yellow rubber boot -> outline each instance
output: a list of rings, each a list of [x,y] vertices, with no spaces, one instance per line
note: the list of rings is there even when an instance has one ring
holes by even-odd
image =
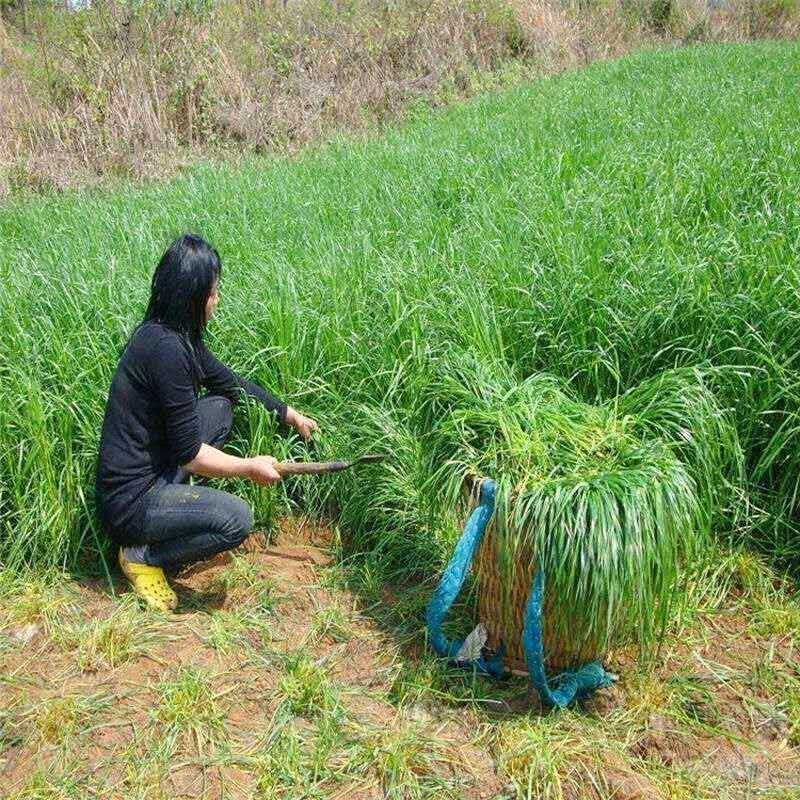
[[[164,612],[174,611],[177,606],[178,600],[177,596],[168,583],[162,568],[128,561],[123,554],[124,549],[120,548],[118,558],[121,569],[130,582],[136,594],[143,598],[149,607]]]

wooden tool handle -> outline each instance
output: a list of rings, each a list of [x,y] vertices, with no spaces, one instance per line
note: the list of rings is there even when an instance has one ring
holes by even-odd
[[[280,462],[275,465],[275,469],[283,476],[298,475],[312,475],[327,474],[340,471],[349,467],[349,462],[342,461],[320,462],[289,462]]]

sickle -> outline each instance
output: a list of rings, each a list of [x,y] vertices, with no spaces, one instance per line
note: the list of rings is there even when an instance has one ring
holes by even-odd
[[[300,475],[317,475],[335,473],[352,467],[361,464],[373,463],[388,459],[388,454],[367,454],[349,461],[307,462],[280,462],[274,465],[275,469],[283,476]]]

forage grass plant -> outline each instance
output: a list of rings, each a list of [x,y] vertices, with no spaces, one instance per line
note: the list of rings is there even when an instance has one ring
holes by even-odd
[[[97,719],[98,715],[111,705],[111,698],[100,694],[88,696],[80,695],[69,695],[46,698],[27,711],[26,718],[31,723],[37,738],[46,744],[57,745],[64,745],[69,739],[77,734],[84,734],[91,729],[91,723]]]
[[[257,610],[246,608],[234,610],[218,610],[208,615],[205,633],[200,636],[206,644],[221,655],[228,655],[237,651],[241,651],[246,642],[255,636],[260,640],[270,641],[271,632],[266,615]]]
[[[321,640],[337,643],[349,641],[355,635],[351,627],[350,616],[340,604],[332,603],[326,606],[316,609],[312,617],[312,624],[308,639],[315,642]]]
[[[183,736],[195,745],[198,753],[202,753],[225,736],[224,713],[220,706],[220,699],[226,694],[226,690],[215,691],[213,676],[208,671],[192,666],[182,666],[173,677],[162,681],[157,687],[157,703],[151,712],[153,717],[160,727],[160,735],[172,742]]]
[[[0,629],[4,629],[8,632],[29,626],[34,626],[49,635],[56,634],[80,615],[80,596],[73,585],[66,580],[63,573],[46,571],[18,573],[10,569],[0,569],[0,600],[3,610],[0,614]]]
[[[631,542],[650,542],[646,562],[660,569],[614,597],[659,619],[662,598],[676,550],[696,544],[709,528],[793,565],[800,563],[796,482],[800,404],[795,354],[800,350],[798,154],[800,51],[794,42],[744,46],[711,45],[649,52],[477,99],[464,107],[418,116],[404,128],[371,141],[335,141],[290,160],[256,160],[233,169],[207,166],[169,183],[6,202],[0,216],[0,562],[10,565],[96,566],[108,551],[95,519],[91,487],[104,403],[118,354],[144,309],[152,269],[169,241],[182,230],[195,229],[215,244],[225,261],[220,309],[209,332],[210,348],[227,363],[320,420],[325,436],[312,448],[277,436],[275,426],[253,412],[239,414],[233,448],[296,457],[344,457],[383,448],[395,457],[386,464],[323,480],[288,480],[275,490],[228,483],[252,504],[262,528],[287,511],[338,516],[347,550],[371,552],[384,569],[431,577],[445,561],[462,522],[443,486],[454,489],[460,475],[495,471],[508,492],[550,486],[513,507],[530,520],[558,506],[596,515],[587,546],[620,588],[634,565],[630,550],[604,551],[612,516],[623,508]],[[615,615],[603,602],[600,578],[573,587],[602,629]],[[550,581],[566,579],[578,562],[552,563],[566,545],[567,529],[558,527],[549,550],[542,549]],[[487,388],[464,394],[465,379],[479,385],[486,372]],[[615,511],[610,496],[627,498]]]
[[[510,367],[496,361],[488,366],[471,359],[441,364],[440,378],[428,387],[429,401],[437,410],[441,465],[436,476],[450,505],[456,505],[466,483],[475,486],[483,476],[495,478],[499,487],[494,529],[489,546],[499,567],[505,606],[514,606],[512,591],[521,570],[527,593],[535,567],[543,569],[546,582],[546,622],[551,644],[558,641],[576,657],[584,648],[601,655],[613,640],[637,639],[645,654],[665,628],[677,583],[680,562],[701,552],[717,504],[724,500],[729,474],[736,472],[739,454],[735,428],[695,371],[667,372],[618,398],[596,406],[577,399],[555,378],[537,373],[517,382]],[[519,638],[521,619],[501,623],[508,637]],[[506,608],[503,613],[521,616],[522,609]]]
[[[64,766],[54,770],[50,767],[38,767],[26,780],[22,787],[13,791],[7,796],[9,800],[79,800],[96,793],[100,790],[98,783],[81,771],[80,766],[76,759]]]
[[[138,658],[149,651],[152,658],[157,659],[152,650],[169,642],[172,636],[161,630],[154,619],[142,616],[138,600],[133,594],[127,594],[120,598],[108,616],[74,621],[63,620],[61,626],[51,635],[58,648],[73,654],[75,667],[82,672],[94,673],[106,669],[112,669]]]
[[[339,700],[336,687],[332,685],[322,666],[301,653],[291,653],[285,659],[284,667],[285,672],[281,679],[278,690],[284,708],[290,715],[310,717],[335,713],[339,710]]]
[[[432,765],[438,760],[442,760],[442,751],[446,748],[441,738],[431,736],[413,725],[397,728],[386,726],[376,729],[367,729],[362,732],[355,758],[363,762],[363,769],[373,772],[381,787],[383,796],[392,800],[403,798],[415,798],[434,796],[436,791],[441,792],[438,796],[447,796],[446,789],[437,778]]]

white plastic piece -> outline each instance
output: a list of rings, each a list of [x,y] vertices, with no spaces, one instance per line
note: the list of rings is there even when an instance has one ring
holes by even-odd
[[[482,649],[486,643],[488,635],[485,627],[483,623],[479,623],[471,633],[467,636],[455,657],[455,662],[471,662],[476,661],[480,658]]]

